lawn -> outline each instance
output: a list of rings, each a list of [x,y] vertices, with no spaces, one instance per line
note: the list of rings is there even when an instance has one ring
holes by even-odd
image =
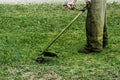
[[[119,80],[120,78],[120,4],[113,2],[115,3],[108,4],[107,11],[107,22],[109,37],[109,44],[102,52],[98,53],[92,53],[90,54],[78,53],[77,50],[84,47],[86,43],[85,23],[86,15],[87,11],[82,15],[79,18],[49,49],[49,51],[54,52],[58,55],[58,58],[46,58],[50,60],[49,61],[45,63],[40,64],[34,61],[34,59],[36,59],[40,53],[55,37],[78,13],[78,11],[73,11],[66,9],[61,5],[63,4],[38,4],[16,5],[0,4],[0,59],[0,80]],[[84,5],[81,4],[76,6],[77,7],[82,8]]]

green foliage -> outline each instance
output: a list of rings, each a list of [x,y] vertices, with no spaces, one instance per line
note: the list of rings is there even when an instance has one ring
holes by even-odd
[[[40,80],[38,79],[45,80],[57,80],[55,79],[64,80],[62,79],[69,80],[119,80],[120,76],[120,13],[120,5],[117,3],[111,3],[113,4],[108,4],[107,13],[107,21],[109,36],[109,45],[100,53],[86,54],[82,53],[78,53],[77,50],[83,47],[84,47],[86,41],[85,40],[85,23],[86,13],[81,16],[56,42],[51,46],[49,50],[53,52],[56,52],[59,57],[57,58],[49,58],[50,61],[43,64],[39,64],[34,61],[33,59],[35,59],[40,53],[54,38],[77,14],[78,12],[69,10],[64,8],[61,4],[42,4],[14,5],[9,5],[1,4],[0,7],[0,62],[0,80],[29,80],[27,79],[36,80]],[[82,5],[78,5],[76,6],[81,8],[84,6]]]

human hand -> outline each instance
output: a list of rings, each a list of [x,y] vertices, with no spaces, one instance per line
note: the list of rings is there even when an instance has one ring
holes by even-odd
[[[70,2],[66,4],[67,8],[71,9],[74,8],[75,3],[74,2]]]

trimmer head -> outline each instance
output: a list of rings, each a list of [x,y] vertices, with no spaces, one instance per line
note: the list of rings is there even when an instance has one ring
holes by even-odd
[[[58,57],[56,54],[51,52],[46,51],[42,53],[44,56],[51,57]]]
[[[42,56],[35,59],[35,61],[39,63],[43,63],[49,61],[44,57],[59,57],[54,53],[46,51],[45,51],[41,54]]]

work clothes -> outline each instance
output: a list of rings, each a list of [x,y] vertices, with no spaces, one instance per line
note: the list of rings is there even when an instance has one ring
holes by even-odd
[[[103,47],[104,47],[106,46],[108,42],[108,38],[106,24],[106,0],[91,0],[91,3],[89,9],[88,7],[88,11],[86,21],[86,33],[87,41],[86,39],[87,43],[86,48],[87,50],[96,51],[101,51]]]

